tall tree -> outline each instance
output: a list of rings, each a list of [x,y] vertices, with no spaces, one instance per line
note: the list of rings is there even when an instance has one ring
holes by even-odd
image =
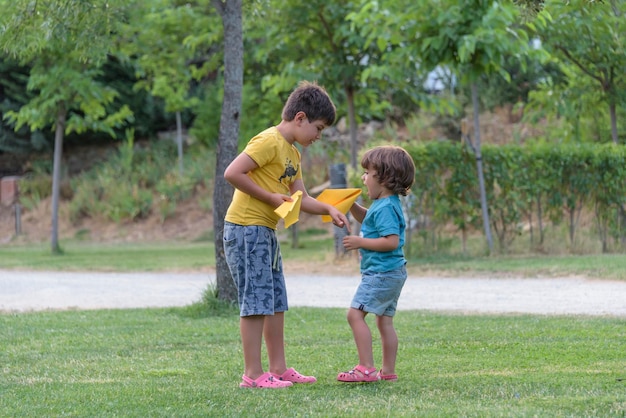
[[[419,66],[430,71],[440,65],[451,69],[458,75],[459,82],[471,88],[473,113],[473,139],[467,132],[466,139],[471,139],[470,144],[475,156],[479,185],[483,224],[489,252],[493,252],[493,245],[482,161],[478,103],[479,95],[477,80],[483,75],[500,75],[507,79],[511,76],[504,69],[505,58],[509,56],[525,56],[534,51],[527,32],[518,23],[517,9],[511,3],[486,0],[434,0],[419,2],[397,0],[384,5],[365,1],[360,12],[351,17],[356,24],[366,26],[371,41],[376,42],[381,50],[393,49],[404,55],[408,54],[420,58]],[[381,19],[371,19],[372,13]],[[525,61],[520,59],[520,64],[524,65]]]
[[[216,279],[218,295],[220,300],[237,301],[237,292],[224,256],[223,241],[224,218],[233,194],[233,188],[224,180],[224,172],[227,166],[237,156],[240,118],[242,103],[243,77],[243,13],[241,0],[212,0],[213,4],[222,17],[224,33],[224,94],[216,159],[217,159],[215,175],[213,215],[216,269]]]
[[[31,66],[28,89],[36,93],[33,99],[18,111],[8,113],[8,118],[15,123],[16,129],[26,125],[35,130],[53,126],[55,133],[53,164],[51,248],[53,253],[61,252],[58,239],[58,213],[63,141],[65,134],[74,132],[81,133],[87,130],[107,132],[114,137],[113,128],[119,127],[132,118],[132,113],[126,105],[110,113],[108,107],[118,95],[116,91],[95,81],[100,74],[100,68],[113,44],[112,40],[127,7],[133,7],[129,1],[97,0],[86,2],[79,0],[45,0],[34,2],[27,0],[2,0],[0,4],[3,10],[0,20],[0,48],[23,64]]]

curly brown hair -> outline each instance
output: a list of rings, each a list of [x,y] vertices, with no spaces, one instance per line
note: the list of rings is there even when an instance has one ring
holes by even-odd
[[[365,169],[374,169],[377,173],[376,178],[380,184],[394,193],[399,195],[406,196],[414,182],[415,178],[415,165],[413,160],[409,153],[401,147],[392,145],[385,145],[372,148],[365,153],[361,160],[361,166]]]

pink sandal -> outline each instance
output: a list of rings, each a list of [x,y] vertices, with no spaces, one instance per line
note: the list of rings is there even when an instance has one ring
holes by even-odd
[[[273,378],[281,381],[285,381],[295,383],[314,383],[318,380],[312,376],[305,376],[296,371],[294,368],[289,368],[281,375],[272,373]]]
[[[347,372],[342,372],[337,375],[337,380],[343,382],[374,382],[379,380],[379,374],[375,368],[368,369],[361,365],[357,365],[351,370]]]
[[[391,381],[397,381],[398,379],[398,378],[397,374],[394,374],[384,375],[381,373],[379,373],[379,378],[380,380]]]
[[[242,388],[284,388],[292,386],[294,384],[291,382],[278,380],[273,377],[271,373],[267,372],[254,380],[242,374],[242,381],[239,386]]]

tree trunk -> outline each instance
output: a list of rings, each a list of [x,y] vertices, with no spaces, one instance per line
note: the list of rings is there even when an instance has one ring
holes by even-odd
[[[352,88],[348,87],[346,89],[346,95],[348,107],[349,125],[350,138],[351,148],[351,166],[353,170],[357,170],[358,140],[357,133],[358,135],[358,129],[356,120],[354,100],[354,92]]]
[[[622,205],[619,205],[618,210],[619,208],[619,234],[620,244],[623,248],[626,243],[626,236],[625,232],[626,220],[626,211]]]
[[[573,247],[575,235],[575,206],[574,208],[570,208],[568,209],[569,215],[569,235],[570,243]]]
[[[619,143],[619,139],[617,127],[617,122],[616,107],[615,102],[612,98],[609,106],[610,114],[611,134],[613,143],[617,144]]]
[[[53,161],[52,198],[51,241],[51,250],[53,254],[57,254],[61,253],[58,236],[58,219],[60,191],[61,173],[63,143],[64,137],[67,114],[64,102],[58,104],[57,114],[55,136],[55,141]]]
[[[242,106],[243,72],[243,40],[242,17],[242,0],[230,0],[226,1],[214,0],[213,4],[219,12],[222,18],[224,31],[224,93],[216,158],[216,166],[214,192],[213,213],[216,271],[216,279],[218,298],[225,301],[233,302],[237,301],[237,291],[225,259],[223,244],[224,217],[233,195],[233,188],[224,180],[224,172],[229,163],[236,157],[240,124],[240,114]]]
[[[539,240],[539,244],[543,246],[544,240],[544,235],[543,220],[542,222],[543,216],[541,200],[541,196],[539,193],[537,196],[537,207],[539,235],[540,236]]]
[[[482,213],[484,229],[488,245],[489,252],[490,256],[493,251],[493,241],[490,228],[490,224],[486,194],[482,162],[480,135],[478,93],[476,83],[472,83],[471,87],[474,125],[475,138],[476,144],[474,149],[476,161],[479,183],[480,193],[480,197]]]
[[[342,189],[347,187],[347,180],[345,164],[341,163],[337,164],[332,164],[329,168],[330,184],[329,188],[334,189]],[[348,235],[346,227],[341,228],[334,225],[333,224],[335,256],[338,257],[344,257],[348,252],[343,244],[343,238]],[[350,221],[350,214],[346,215]]]
[[[182,178],[184,173],[183,156],[183,148],[182,129],[181,112],[177,110],[176,115],[176,125],[177,131],[176,138],[178,154],[179,169],[179,173]]]
[[[462,252],[464,255],[467,254],[467,240],[468,234],[466,226],[461,229],[462,235]]]
[[[529,239],[530,243],[529,247],[531,250],[533,249],[534,239],[533,216],[532,213],[533,213],[532,206],[532,202],[533,201],[529,202],[530,206],[530,209],[528,213],[529,233]]]

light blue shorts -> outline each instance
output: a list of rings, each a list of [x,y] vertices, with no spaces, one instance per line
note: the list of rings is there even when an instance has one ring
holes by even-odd
[[[225,258],[238,291],[238,299],[240,310],[240,316],[263,315],[270,315],[288,310],[287,295],[278,240],[274,229],[261,226],[244,226],[225,222],[224,227],[223,242],[225,254]]]
[[[396,311],[398,299],[407,277],[406,268],[407,267],[403,266],[399,269],[381,273],[375,272],[366,272],[362,273],[362,279],[353,298],[350,306],[352,308],[375,314],[379,316],[394,316]]]

